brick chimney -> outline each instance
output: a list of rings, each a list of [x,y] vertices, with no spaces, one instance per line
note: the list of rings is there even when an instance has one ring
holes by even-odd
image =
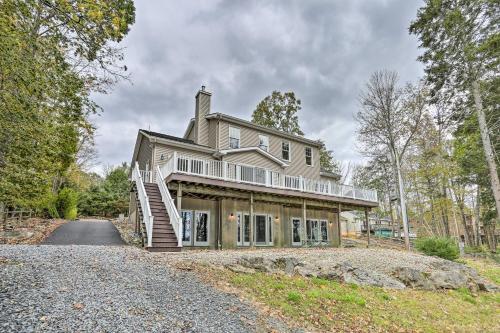
[[[205,86],[203,85],[196,95],[195,100],[195,114],[194,135],[196,143],[202,145],[208,145],[209,124],[205,117],[210,111],[211,93],[205,90]]]

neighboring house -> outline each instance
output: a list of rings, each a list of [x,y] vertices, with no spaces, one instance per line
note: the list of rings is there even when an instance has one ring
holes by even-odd
[[[255,246],[287,247],[308,245],[338,246],[340,242],[339,213],[343,210],[367,210],[377,206],[376,192],[339,184],[339,176],[320,170],[320,142],[257,125],[229,115],[211,112],[210,105],[211,94],[203,88],[196,94],[195,117],[189,122],[183,138],[139,129],[132,160],[133,167],[132,178],[135,185],[131,197],[130,216],[144,232],[146,246],[151,250],[178,250],[182,247],[232,248]]]
[[[361,221],[356,213],[351,211],[345,211],[341,212],[341,231],[342,237],[348,237],[359,236],[361,233],[361,229],[362,225]]]

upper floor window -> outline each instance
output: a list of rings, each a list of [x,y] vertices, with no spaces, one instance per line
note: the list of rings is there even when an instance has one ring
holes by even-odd
[[[305,147],[305,159],[306,165],[311,166],[312,166],[312,148],[310,147]]]
[[[260,148],[265,151],[268,151],[269,149],[269,140],[268,136],[260,135],[259,136],[259,148]]]
[[[229,127],[229,142],[230,148],[235,149],[240,148],[240,129],[235,127]]]
[[[286,161],[290,161],[290,142],[288,141],[283,141],[282,144],[282,159]]]

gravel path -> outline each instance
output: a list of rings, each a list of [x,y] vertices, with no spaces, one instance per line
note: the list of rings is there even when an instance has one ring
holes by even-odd
[[[233,295],[222,293],[201,282],[190,272],[177,271],[165,264],[167,256],[151,254],[137,248],[124,246],[58,246],[52,245],[30,246],[6,246],[0,246],[0,332],[141,332],[246,332],[275,330],[286,331],[286,326],[272,318],[260,318],[256,310]]]
[[[167,253],[163,254],[170,263],[191,261],[201,263],[207,263],[212,265],[221,266],[235,264],[240,257],[261,257],[273,260],[282,257],[293,257],[298,259],[306,265],[314,267],[323,266],[331,266],[348,262],[351,266],[376,271],[380,273],[389,274],[397,267],[405,267],[418,269],[424,271],[433,269],[431,264],[435,262],[439,262],[444,261],[439,258],[422,255],[414,252],[409,252],[389,249],[369,248],[371,249],[351,248],[296,248],[292,249],[265,249],[243,250],[205,251],[186,251],[178,253]]]

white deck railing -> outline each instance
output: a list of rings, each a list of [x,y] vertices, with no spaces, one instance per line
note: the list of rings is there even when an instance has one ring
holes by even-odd
[[[158,185],[161,194],[162,200],[165,206],[170,219],[170,222],[173,228],[177,238],[178,242],[178,247],[182,247],[182,227],[181,218],[168,189],[164,180],[165,179],[159,166],[157,166],[156,169],[155,181]]]
[[[151,212],[149,201],[144,185],[144,181],[140,170],[137,162],[132,172],[132,179],[136,184],[138,196],[142,211],[143,216],[143,220],[145,225],[147,237],[147,246],[150,247],[152,246],[152,242],[153,224],[154,217]]]
[[[179,154],[175,152],[168,157],[166,163],[160,166],[161,173],[164,177],[168,177],[172,173],[179,173],[192,175],[241,183],[245,183],[274,188],[286,189],[319,194],[377,202],[377,191],[340,184],[334,182],[309,179],[301,176],[291,176],[267,169],[255,166],[233,163],[224,161],[200,159],[195,157]]]

